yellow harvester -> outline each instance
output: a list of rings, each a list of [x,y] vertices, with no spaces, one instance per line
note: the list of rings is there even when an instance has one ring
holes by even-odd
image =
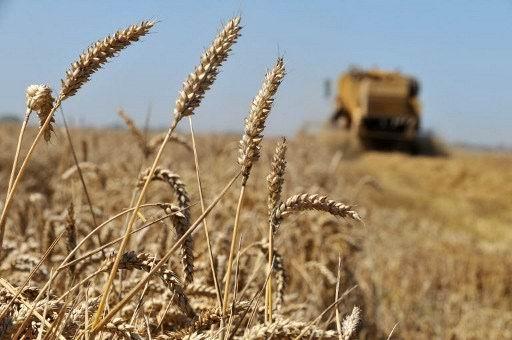
[[[416,138],[420,124],[420,104],[418,99],[419,85],[416,79],[398,72],[392,72],[375,69],[368,70],[352,69],[339,77],[336,99],[336,108],[331,120],[334,125],[341,126],[351,131],[365,144],[389,141],[412,143]]]

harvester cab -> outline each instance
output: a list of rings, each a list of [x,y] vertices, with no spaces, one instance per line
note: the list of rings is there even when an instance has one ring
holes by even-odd
[[[336,108],[331,118],[331,123],[348,130],[365,145],[393,141],[405,143],[413,143],[417,135],[420,125],[419,83],[415,78],[404,75],[399,72],[391,72],[378,69],[365,70],[357,69],[351,69],[339,78],[336,94]]]

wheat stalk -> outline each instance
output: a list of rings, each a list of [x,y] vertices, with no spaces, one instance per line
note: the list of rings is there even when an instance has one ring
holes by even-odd
[[[162,143],[150,169],[149,173],[153,174],[161,157],[166,144],[176,128],[179,122],[183,117],[192,115],[195,108],[198,107],[207,89],[209,89],[219,71],[219,67],[226,58],[232,46],[235,42],[239,34],[240,27],[239,26],[240,18],[236,17],[230,21],[202,56],[200,64],[189,76],[185,82],[176,102],[174,112],[174,118],[163,142]],[[118,255],[122,253],[126,247],[129,239],[129,235],[133,226],[139,208],[145,195],[150,179],[148,178],[144,184],[136,201],[134,210],[127,224],[124,238],[119,248]],[[114,278],[119,261],[119,256],[115,261],[110,275],[104,288],[104,294],[98,309],[93,326],[97,332],[99,324],[104,324],[104,320],[100,322]]]
[[[222,311],[222,294],[220,286],[218,282],[218,276],[215,267],[214,260],[208,227],[208,222],[206,218],[203,222],[203,228],[207,245],[208,257],[213,281],[216,292],[217,302]],[[198,156],[194,130],[192,119],[193,118],[189,117],[189,123],[190,133],[192,144],[192,149],[194,158],[194,162],[196,177],[196,181],[199,194],[200,202],[201,206],[201,210],[204,214],[205,208],[205,203],[203,194],[203,190],[200,173],[199,159]]]
[[[133,298],[136,293],[148,282],[152,275],[156,274],[157,271],[161,269],[176,250],[184,241],[200,224],[204,219],[218,203],[237,179],[240,175],[240,172],[231,178],[231,179],[213,201],[205,210],[202,214],[190,227],[187,231],[160,260],[152,268],[145,277],[138,282],[136,286],[131,289],[122,299],[121,301],[111,308],[108,314],[95,325],[93,325],[92,334],[97,334],[106,323],[113,318],[116,313]]]
[[[209,49],[203,54],[200,64],[193,73],[191,73],[185,82],[176,102],[174,112],[174,119],[157,153],[150,169],[149,173],[153,174],[162,155],[164,148],[177,126],[179,122],[183,117],[192,115],[195,108],[198,107],[206,91],[211,85],[215,79],[221,64],[227,57],[229,51],[239,35],[239,24],[240,18],[236,17],[230,21],[214,41]],[[114,262],[112,270],[104,288],[104,293],[96,314],[93,326],[97,332],[99,324],[104,324],[104,320],[100,321],[102,316],[120,259],[119,256],[125,250],[128,243],[130,233],[133,227],[139,208],[146,193],[150,180],[149,176],[141,190],[134,206],[135,208],[127,224],[123,241],[122,241],[118,251],[118,256]]]
[[[232,272],[233,259],[238,236],[239,220],[247,181],[249,177],[253,164],[259,159],[260,153],[260,146],[263,136],[262,134],[264,129],[266,120],[269,114],[274,100],[274,96],[285,75],[284,61],[280,56],[271,70],[266,73],[262,86],[258,93],[252,102],[249,114],[245,121],[245,126],[244,133],[240,142],[239,151],[238,163],[241,167],[242,183],[237,206],[226,273],[226,280],[223,301],[224,314],[227,310]]]
[[[281,311],[284,299],[284,293],[286,282],[287,275],[284,267],[284,263],[282,255],[275,249],[272,250],[273,256],[271,271],[275,273],[277,290],[276,293],[276,298],[275,302],[276,310]],[[269,242],[259,242],[258,245],[260,249],[264,254],[268,256],[269,246]],[[270,285],[270,275],[268,283],[267,281],[267,286]],[[272,320],[271,315],[269,315],[268,321]],[[271,305],[272,301],[273,300],[269,299],[268,301]],[[268,274],[268,270],[267,268],[267,276]],[[269,292],[272,293],[272,291]]]

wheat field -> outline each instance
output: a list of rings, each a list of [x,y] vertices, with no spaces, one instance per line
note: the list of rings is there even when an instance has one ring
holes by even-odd
[[[2,197],[0,271],[0,339],[89,339],[112,337],[120,339],[296,339],[300,338],[367,339],[512,339],[511,284],[512,156],[504,152],[487,152],[450,148],[448,157],[411,156],[400,152],[347,152],[342,139],[333,131],[297,135],[290,138],[264,137],[265,123],[285,73],[286,62],[281,58],[270,64],[246,117],[240,116],[240,135],[194,134],[193,120],[214,118],[197,116],[193,113],[215,80],[241,32],[239,16],[227,22],[186,79],[169,116],[170,126],[167,131],[147,131],[133,122],[129,107],[117,112],[126,129],[89,129],[66,125],[57,113],[62,102],[74,96],[109,59],[148,33],[155,23],[149,21],[133,25],[93,44],[69,67],[57,96],[47,85],[31,85],[27,90],[27,112],[19,134],[17,124],[1,125],[0,188],[6,195]],[[39,128],[28,125],[32,111],[39,117]]]

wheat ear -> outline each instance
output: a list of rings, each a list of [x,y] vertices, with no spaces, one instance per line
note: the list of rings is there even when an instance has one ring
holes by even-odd
[[[8,192],[10,192],[14,179],[23,138],[30,115],[32,111],[36,111],[40,120],[41,127],[42,126],[53,106],[55,100],[50,92],[52,92],[49,86],[42,84],[40,85],[30,85],[26,90],[26,111],[19,135],[8,186]],[[44,132],[44,137],[46,141],[49,141],[53,130],[52,124],[56,120],[52,117],[48,126]]]
[[[54,113],[60,106],[64,100],[75,94],[82,85],[89,80],[91,75],[96,71],[111,58],[114,57],[117,53],[148,33],[155,23],[152,21],[145,21],[140,24],[130,26],[126,29],[118,31],[114,35],[97,42],[86,51],[80,55],[78,60],[72,64],[70,69],[66,73],[66,77],[62,82],[61,90],[59,95],[53,106],[41,126],[28,151],[12,184],[10,192],[8,191],[0,218],[0,252],[1,252],[7,214],[10,208],[15,191],[23,175],[34,150],[42,135],[46,133],[52,121]]]
[[[239,23],[241,18],[237,17],[229,22],[214,41],[209,49],[205,52],[201,58],[200,65],[190,74],[185,82],[176,102],[174,112],[174,118],[151,166],[150,175],[154,172],[163,153],[163,150],[177,126],[180,120],[185,116],[190,116],[199,105],[207,89],[211,86],[217,75],[221,64],[227,57],[228,53],[238,37],[240,28]],[[118,265],[120,260],[119,256],[126,248],[138,211],[143,200],[150,180],[149,176],[141,190],[134,206],[134,210],[127,224],[124,237],[119,248],[118,256],[114,262],[112,270],[103,290],[103,296],[94,319],[93,328],[93,332],[97,333],[102,325],[112,317],[112,312],[108,313],[103,320],[102,317]]]
[[[252,102],[249,114],[245,121],[245,128],[243,136],[240,142],[238,162],[242,169],[242,179],[244,185],[247,182],[252,166],[260,158],[260,145],[263,138],[263,132],[267,118],[270,113],[276,92],[285,75],[285,68],[283,58],[279,57],[275,65],[266,75],[260,90]]]
[[[336,339],[337,335],[335,331],[327,330],[327,331],[314,327],[302,322],[286,319],[279,317],[274,322],[265,324],[258,324],[249,329],[247,329],[242,339],[267,339],[271,338],[282,339],[293,339],[296,337],[301,336],[304,338],[309,338]]]
[[[320,196],[316,194],[310,194],[305,193],[301,194],[298,194],[291,197],[276,207],[272,215],[271,220],[272,229],[274,234],[278,232],[281,223],[284,217],[288,214],[295,211],[315,210],[329,213],[332,215],[345,218],[349,218],[355,221],[361,221],[359,214],[351,206],[343,204],[327,198],[326,196]]]
[[[200,105],[205,93],[211,86],[215,80],[221,65],[227,58],[232,46],[236,41],[240,35],[241,28],[240,23],[241,18],[238,16],[229,21],[219,33],[208,49],[203,53],[199,64],[194,71],[187,78],[184,82],[175,104],[174,111],[175,120],[178,121],[184,117],[193,115],[195,109]]]
[[[189,300],[178,277],[171,270],[163,268],[158,269],[158,275],[173,295],[173,301],[180,309],[186,315],[190,318],[195,318],[196,314],[194,310],[190,305]],[[147,253],[141,253],[137,254],[133,250],[122,254],[118,269],[132,270],[136,269],[141,271],[150,272],[154,263],[160,262],[160,259],[155,259],[155,257]],[[105,262],[102,266],[102,271],[109,271],[112,267],[114,258],[112,257]]]
[[[41,127],[43,126],[46,119],[50,113],[54,105],[55,100],[52,95],[52,91],[50,87],[46,85],[31,85],[26,89],[26,94],[27,110],[33,111],[37,113]],[[54,130],[52,125],[55,121],[54,117],[50,117],[50,123],[44,131],[44,138],[47,142],[51,139],[51,134]]]
[[[276,92],[284,77],[285,73],[284,61],[280,56],[273,68],[267,72],[261,88],[252,102],[249,114],[245,121],[245,126],[244,133],[240,142],[238,162],[241,167],[242,183],[237,206],[226,273],[226,280],[223,301],[223,310],[225,314],[227,309],[232,271],[233,259],[238,236],[239,220],[247,181],[249,177],[253,164],[259,159],[260,153],[260,146],[263,136],[262,134],[264,129],[266,120],[270,112]]]
[[[286,139],[283,137],[276,147],[271,165],[271,171],[267,177],[268,199],[267,198],[269,215],[269,222],[271,220],[272,213],[281,200],[282,187],[284,182],[284,177],[286,169],[286,149],[287,151]],[[269,240],[268,250],[268,260],[267,269],[268,281],[265,294],[265,318],[267,322],[272,322],[272,272],[273,262],[277,261],[277,257],[274,259],[274,249],[272,224],[269,223],[268,236]],[[282,301],[282,292],[278,292],[280,297],[279,308],[281,307]]]
[[[268,207],[269,219],[276,207],[281,201],[281,197],[282,189],[284,181],[284,177],[286,170],[286,153],[287,149],[286,138],[283,137],[277,144],[276,146],[271,164],[270,172],[267,178],[268,197],[267,202]]]
[[[143,132],[136,126],[134,122],[126,113],[122,108],[117,109],[117,113],[123,120],[127,126],[130,132],[134,137],[143,153],[146,158],[149,153],[149,152],[146,139]]]
[[[153,175],[150,180],[157,180],[162,181],[168,184],[174,192],[178,201],[178,206],[184,218],[173,219],[177,234],[177,239],[181,238],[190,226],[190,220],[191,216],[190,211],[190,199],[185,184],[181,181],[180,176],[170,171],[170,170],[157,167]],[[185,275],[184,282],[187,284],[192,283],[194,270],[193,239],[191,235],[186,238],[186,239],[182,246],[182,262]],[[148,178],[150,169],[147,169],[139,175],[138,186],[140,189]],[[169,207],[161,207],[165,209]]]
[[[74,62],[66,73],[66,77],[61,81],[62,85],[59,97],[61,101],[76,94],[77,91],[90,79],[91,75],[99,69],[110,59],[114,57],[122,50],[148,33],[154,25],[154,21],[142,21],[141,23],[132,25],[100,40],[93,44],[79,56],[78,60]]]
[[[355,333],[356,332],[360,322],[361,316],[360,318],[361,310],[358,306],[354,306],[352,312],[348,315],[345,318],[342,323],[342,339],[345,340],[349,340]]]

